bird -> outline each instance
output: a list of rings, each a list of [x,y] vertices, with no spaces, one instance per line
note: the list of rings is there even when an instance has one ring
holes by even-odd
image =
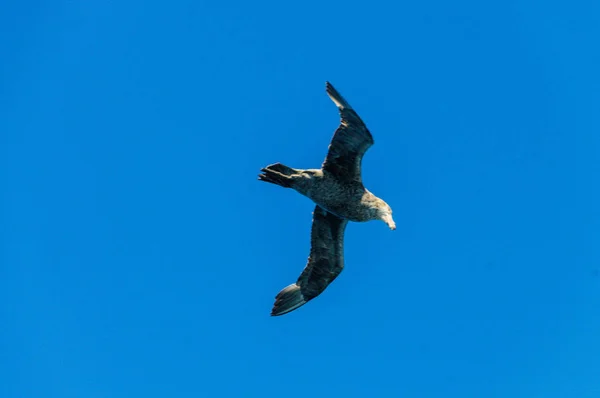
[[[326,157],[320,169],[297,169],[278,163],[271,164],[261,169],[258,180],[292,189],[312,200],[316,205],[314,210],[311,231],[311,248],[307,264],[296,282],[284,288],[277,295],[270,316],[280,316],[295,310],[321,294],[338,276],[344,268],[344,234],[348,221],[363,222],[374,220],[382,220],[392,230],[396,229],[391,207],[387,203],[370,192],[363,186],[361,167],[364,154],[374,143],[373,136],[358,114],[330,82],[326,82],[326,92],[338,109],[341,121],[331,140]]]

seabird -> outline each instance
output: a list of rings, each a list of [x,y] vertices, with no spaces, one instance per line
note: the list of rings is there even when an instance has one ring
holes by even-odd
[[[271,315],[276,316],[285,314],[298,308],[317,296],[338,276],[344,267],[343,244],[344,232],[348,221],[363,222],[374,220],[383,220],[392,231],[396,228],[390,206],[367,190],[363,184],[361,174],[361,164],[364,153],[375,143],[372,136],[365,124],[349,104],[328,81],[325,91],[338,108],[342,122],[335,132],[330,144],[326,158],[320,169],[296,169],[277,163],[264,167],[259,175],[259,180],[293,189],[315,202],[311,235],[311,249],[308,263],[296,282],[282,289],[276,297]]]

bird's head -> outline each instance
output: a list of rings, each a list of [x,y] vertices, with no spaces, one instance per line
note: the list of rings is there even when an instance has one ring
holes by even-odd
[[[395,230],[396,226],[392,216],[392,210],[390,206],[382,200],[379,199],[376,206],[375,211],[375,218],[380,220],[386,223],[391,230]]]

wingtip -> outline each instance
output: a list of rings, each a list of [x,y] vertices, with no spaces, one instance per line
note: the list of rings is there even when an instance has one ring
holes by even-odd
[[[332,84],[328,81],[326,81],[325,84],[326,92],[330,95],[332,95],[332,91],[333,92],[337,93],[337,91]]]
[[[278,316],[283,315],[292,311],[298,308],[303,305],[307,302],[302,294],[300,287],[295,283],[290,285],[289,285],[280,291],[275,298],[275,302],[271,311],[271,316]]]
[[[350,105],[335,88],[329,81],[326,81],[326,91],[331,100],[335,103],[338,108],[343,109],[353,109]]]

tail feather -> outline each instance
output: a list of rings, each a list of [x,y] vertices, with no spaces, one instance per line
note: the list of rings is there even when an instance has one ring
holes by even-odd
[[[327,93],[331,99],[341,111],[343,109],[351,110],[353,109],[350,105],[339,92],[335,89],[331,83],[327,82],[326,83],[326,91]]]
[[[287,188],[291,188],[293,184],[293,176],[295,171],[296,170],[279,163],[267,166],[261,170],[263,174],[259,174],[258,178],[259,180],[267,182]]]
[[[277,294],[273,308],[271,312],[271,316],[277,316],[285,314],[294,310],[305,304],[307,302],[302,294],[300,286],[295,283],[288,286],[283,289]]]
[[[266,168],[280,173],[289,176],[296,174],[301,171],[287,166],[281,163],[276,163],[274,164],[268,165]]]

